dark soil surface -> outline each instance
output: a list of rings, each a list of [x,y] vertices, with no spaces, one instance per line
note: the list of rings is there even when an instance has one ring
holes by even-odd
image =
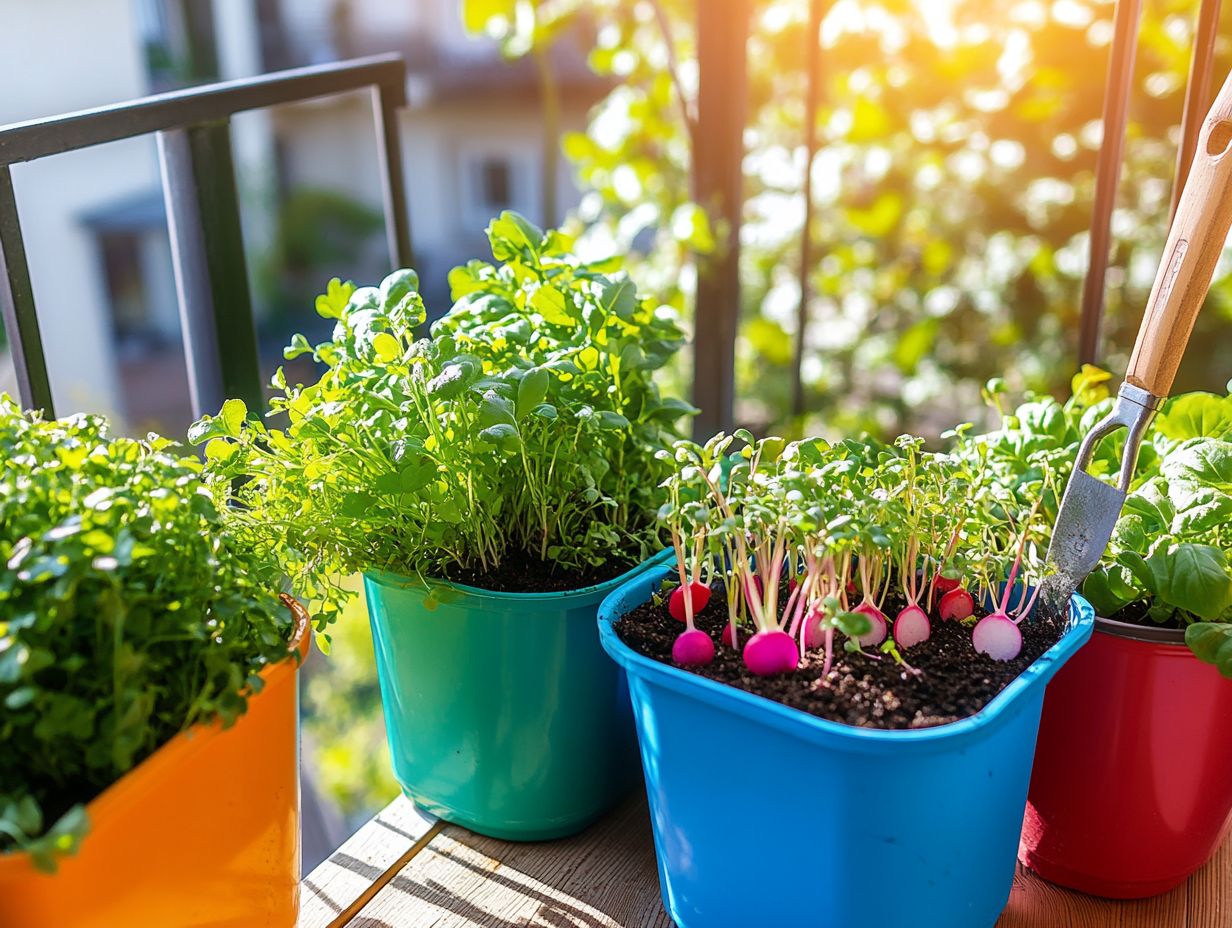
[[[631,569],[636,563],[617,560],[609,561],[603,568],[586,572],[561,568],[552,563],[543,561],[524,552],[511,552],[504,555],[499,568],[484,570],[477,569],[452,571],[447,580],[494,592],[526,593],[568,592],[608,581]]]
[[[1158,622],[1149,617],[1148,612],[1151,604],[1146,601],[1139,601],[1126,606],[1112,616],[1106,617],[1116,621],[1150,628],[1156,628],[1180,630],[1186,627],[1185,623],[1175,617],[1171,617],[1162,622]]]
[[[952,722],[975,714],[1061,637],[1063,625],[1057,616],[1036,615],[1020,626],[1024,641],[1022,652],[1014,661],[998,662],[976,651],[971,642],[972,619],[967,624],[931,617],[931,638],[902,653],[905,660],[920,673],[912,673],[887,654],[846,654],[838,643],[830,673],[823,678],[824,653],[819,649],[808,652],[797,672],[762,678],[747,671],[738,652],[722,645],[720,636],[727,621],[724,593],[717,589],[708,605],[696,619],[696,625],[711,635],[717,646],[714,662],[701,668],[676,665],[671,656],[672,644],[684,626],[668,614],[665,596],[660,603],[645,603],[623,617],[614,625],[618,635],[631,649],[654,659],[827,719],[860,727],[884,729],[926,728]],[[884,609],[892,619],[903,602],[891,596]],[[742,627],[741,643],[748,639]]]

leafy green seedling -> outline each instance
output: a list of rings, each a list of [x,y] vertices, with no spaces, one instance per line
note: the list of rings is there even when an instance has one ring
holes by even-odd
[[[54,870],[58,856],[75,851],[89,827],[85,805],[182,730],[203,722],[234,723],[260,688],[262,668],[287,659],[293,620],[277,599],[283,576],[277,560],[224,518],[201,479],[200,461],[175,454],[170,441],[153,436],[144,441],[112,437],[100,416],[78,416],[50,422],[22,411],[11,398],[0,394],[0,702],[0,851],[26,850],[39,868]],[[219,427],[238,431],[237,406],[227,407]]]
[[[309,353],[325,369],[312,385],[290,384],[282,370],[274,377],[276,426],[243,414],[232,402],[195,425],[190,437],[205,446],[211,485],[247,532],[282,560],[294,586],[327,622],[350,594],[337,578],[359,571],[384,570],[426,578],[466,576],[479,585],[509,561],[538,563],[565,576],[617,573],[658,550],[664,542],[656,516],[671,463],[657,456],[679,438],[679,422],[694,410],[684,401],[661,396],[654,377],[684,342],[672,315],[639,294],[614,260],[596,264],[579,260],[564,232],[543,230],[508,211],[490,223],[488,236],[495,263],[473,260],[449,274],[455,305],[422,336],[426,313],[415,272],[399,270],[373,288],[332,281],[316,308],[336,323],[331,339],[314,346],[296,336],[286,357]]]

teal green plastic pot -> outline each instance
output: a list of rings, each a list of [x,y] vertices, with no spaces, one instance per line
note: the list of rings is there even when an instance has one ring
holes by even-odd
[[[668,550],[604,584],[561,593],[500,593],[452,583],[418,580],[378,571],[364,576],[381,695],[394,772],[404,792],[426,811],[479,833],[507,840],[547,840],[579,832],[626,796],[640,781],[637,747],[625,675],[603,652],[595,625],[598,606],[609,593],[670,556]]]

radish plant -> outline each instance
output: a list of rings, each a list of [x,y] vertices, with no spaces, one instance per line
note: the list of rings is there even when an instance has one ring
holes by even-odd
[[[715,644],[695,622],[699,602],[708,603],[711,584],[721,584],[727,619],[717,646],[739,648],[746,667],[755,674],[770,675],[794,671],[804,653],[820,652],[824,677],[840,649],[877,660],[888,654],[914,672],[903,656],[929,639],[934,619],[974,623],[975,604],[1003,586],[1007,591],[993,617],[1008,622],[1014,634],[1033,603],[1024,596],[1010,608],[1009,593],[1024,574],[1024,555],[1035,552],[1042,529],[1038,502],[1024,514],[1011,494],[998,490],[983,459],[925,452],[920,439],[904,436],[891,446],[850,440],[833,445],[816,438],[789,444],[739,431],[733,436],[718,435],[702,446],[683,440],[661,455],[677,468],[663,483],[668,498],[659,515],[672,537],[677,559],[675,586],[667,598],[667,611],[686,623],[674,658],[681,664],[709,663]],[[995,623],[979,624],[975,647],[998,660],[1011,659],[1006,630]]]

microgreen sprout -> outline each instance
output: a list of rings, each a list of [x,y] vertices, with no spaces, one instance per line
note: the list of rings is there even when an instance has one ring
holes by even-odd
[[[199,723],[233,724],[261,688],[263,668],[292,658],[287,646],[295,623],[278,596],[282,575],[280,563],[225,517],[201,479],[201,461],[156,435],[140,440],[113,436],[103,418],[86,414],[47,422],[0,392],[0,740],[0,858],[11,851],[27,851],[37,869],[54,870],[63,855],[75,852],[90,826],[86,805],[180,732]]]
[[[316,382],[298,386],[279,368],[271,406],[277,419],[267,425],[234,399],[195,425],[188,435],[204,445],[211,486],[258,542],[279,554],[293,587],[328,620],[350,593],[336,578],[357,571],[384,570],[427,578],[477,577],[477,585],[509,563],[541,564],[566,578],[598,573],[613,576],[661,548],[663,539],[655,517],[671,458],[655,458],[675,440],[689,404],[660,394],[654,377],[684,341],[669,310],[638,294],[615,260],[587,264],[576,255],[566,233],[538,229],[518,214],[505,212],[487,228],[494,263],[473,260],[448,275],[455,305],[422,336],[427,314],[414,270],[398,270],[374,288],[332,281],[317,303],[317,313],[336,322],[330,339],[315,345],[296,335],[284,356],[311,355],[322,367]]]

